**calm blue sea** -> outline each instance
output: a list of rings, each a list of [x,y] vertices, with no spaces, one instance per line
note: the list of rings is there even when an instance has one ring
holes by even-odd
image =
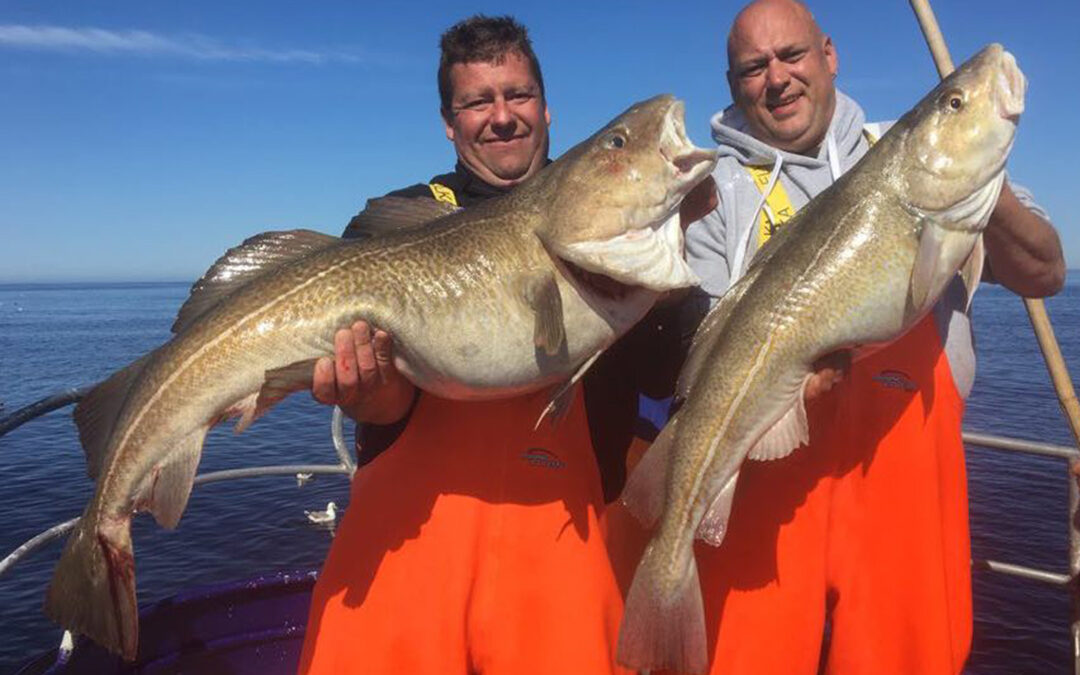
[[[303,510],[348,503],[348,484],[343,477],[319,477],[301,488],[292,477],[268,477],[205,485],[195,489],[180,527],[172,533],[157,527],[148,516],[135,519],[139,603],[153,603],[189,586],[243,579],[257,572],[319,567],[330,542],[330,532],[308,525]],[[186,297],[188,284],[160,284],[0,286],[0,416],[61,389],[93,383],[166,340],[175,312]],[[1067,572],[1067,486],[1064,462],[968,448],[974,555]],[[1020,300],[999,288],[983,285],[974,308],[979,369],[966,420],[967,429],[1064,444],[1071,440]],[[69,410],[52,413],[0,439],[0,558],[48,526],[80,514],[92,490]],[[968,670],[973,673],[1049,673],[1070,671],[1069,602],[1065,592],[1038,583],[975,572],[975,646]],[[240,436],[221,426],[209,436],[199,471],[285,463],[334,463],[336,459],[330,443],[328,410],[296,394]],[[59,541],[0,578],[0,673],[11,672],[28,656],[56,646],[61,632],[40,613],[43,593],[60,550]],[[1073,377],[1080,377],[1080,279],[1073,273],[1064,292],[1047,303]]]

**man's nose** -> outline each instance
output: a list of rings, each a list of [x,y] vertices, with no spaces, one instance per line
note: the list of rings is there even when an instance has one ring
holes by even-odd
[[[514,129],[516,125],[514,116],[507,101],[502,98],[497,98],[493,104],[490,122],[492,128],[498,133],[513,133]]]
[[[786,64],[777,59],[773,59],[768,62],[766,70],[766,82],[768,87],[774,89],[782,88],[788,84],[790,77]]]

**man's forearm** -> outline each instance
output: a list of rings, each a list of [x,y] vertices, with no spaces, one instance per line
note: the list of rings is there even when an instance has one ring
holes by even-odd
[[[1014,194],[1009,185],[1005,184],[984,234],[984,241],[992,279],[1019,295],[1026,297],[1042,297],[1058,293],[1064,284],[1065,266],[1060,240],[1057,233],[1051,224],[1025,207]]]

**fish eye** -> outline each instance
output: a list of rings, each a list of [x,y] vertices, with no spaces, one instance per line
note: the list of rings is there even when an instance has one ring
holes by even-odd
[[[963,108],[964,102],[964,98],[961,92],[955,90],[946,94],[942,101],[954,112],[959,111]]]
[[[624,147],[627,142],[625,136],[619,133],[611,133],[605,141],[604,145],[609,148],[620,149]]]

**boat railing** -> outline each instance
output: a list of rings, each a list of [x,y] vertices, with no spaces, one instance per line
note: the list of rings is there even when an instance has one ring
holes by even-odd
[[[1068,590],[1071,604],[1074,675],[1080,675],[1080,552],[1080,488],[1072,470],[1080,463],[1080,448],[979,433],[965,432],[962,437],[966,444],[987,449],[1057,458],[1066,462],[1069,503],[1069,536],[1067,573],[988,559],[972,559],[973,567],[1050,584]],[[194,485],[244,478],[279,475],[318,474],[344,474],[351,477],[357,468],[344,437],[343,412],[335,406],[331,419],[331,437],[339,462],[332,464],[276,465],[216,471],[198,475]],[[66,390],[32,403],[0,419],[0,437],[33,419],[76,402],[87,392],[89,388]],[[0,577],[6,574],[20,561],[70,531],[78,521],[77,517],[53,526],[26,541],[0,561]],[[70,649],[71,637],[66,631],[61,649]]]

